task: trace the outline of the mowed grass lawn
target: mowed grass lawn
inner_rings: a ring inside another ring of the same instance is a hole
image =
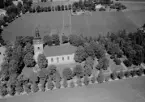
[[[97,35],[102,34],[104,35],[108,33],[106,32],[115,32],[122,29],[126,29],[128,31],[135,31],[137,27],[142,25],[145,21],[145,11],[141,10],[137,10],[139,11],[118,12],[98,12],[100,11],[93,12],[92,16],[72,16],[71,18],[72,26],[72,30],[71,30],[73,34],[76,33],[83,34],[86,36],[99,36]],[[51,12],[35,14],[26,14],[12,22],[8,27],[4,28],[3,35],[4,39],[7,40],[14,40],[16,36],[21,36],[34,35],[35,27],[39,25],[40,25],[40,34],[43,38],[43,36],[49,34],[51,28],[52,29],[57,29],[60,31],[61,31],[63,23],[63,17],[64,17],[64,21],[65,29],[67,29],[69,33],[70,29],[69,28],[69,21],[70,23],[69,16],[70,12],[66,11],[63,12],[65,13],[59,12]]]
[[[99,84],[94,84],[86,86],[73,88],[68,88],[55,90],[51,91],[43,92],[39,92],[34,94],[19,96],[17,96],[3,100],[0,100],[0,102],[145,102],[145,86],[144,88],[145,81],[145,77],[139,77],[137,78],[122,80],[111,82]]]

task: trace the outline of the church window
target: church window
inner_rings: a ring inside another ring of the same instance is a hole
[[[38,47],[38,51],[40,48],[41,47]]]
[[[0,54],[1,56],[1,51]]]
[[[64,60],[64,57],[62,57],[62,60]]]

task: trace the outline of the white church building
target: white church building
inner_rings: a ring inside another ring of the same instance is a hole
[[[56,46],[45,46],[45,48],[42,40],[40,36],[35,38],[34,37],[33,43],[34,47],[34,51],[35,55],[34,53],[34,58],[36,61],[37,63],[38,55],[40,54],[44,54],[46,57],[48,61],[48,65],[51,65],[64,64],[74,63],[75,62],[74,57],[76,49],[76,47],[72,46],[69,44],[64,44]],[[35,33],[39,33],[39,31],[38,31]]]

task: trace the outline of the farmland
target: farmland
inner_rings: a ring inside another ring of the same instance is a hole
[[[118,12],[101,12],[97,11],[92,13],[92,16],[73,16],[71,17],[72,27],[72,33],[80,33],[85,35],[86,36],[99,36],[97,35],[102,34],[104,35],[108,32],[115,32],[122,29],[126,29],[128,31],[133,31],[140,26],[145,22],[145,17],[144,19],[145,11],[143,10],[132,10],[134,11]],[[34,30],[36,26],[40,25],[40,33],[42,37],[50,32],[50,29],[58,29],[59,31],[62,29],[63,21],[63,17],[64,17],[64,21],[65,29],[69,30],[69,21],[70,23],[69,16],[70,12],[68,11],[64,11],[60,12],[49,12],[45,13],[45,12],[37,14],[26,14],[12,22],[9,26],[5,28],[2,34],[5,40],[14,40],[16,36],[21,36],[34,35]]]

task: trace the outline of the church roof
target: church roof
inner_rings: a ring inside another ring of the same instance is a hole
[[[72,46],[69,44],[65,44],[63,45],[58,46],[54,46],[48,47],[49,46],[44,47],[44,53],[46,57],[55,56],[66,55],[75,53],[76,49],[76,47]]]

